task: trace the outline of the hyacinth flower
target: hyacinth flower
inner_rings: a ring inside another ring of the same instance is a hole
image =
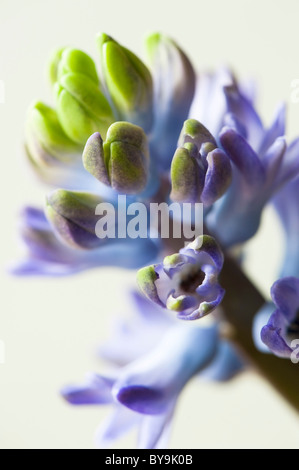
[[[298,194],[299,186],[298,178],[284,186],[275,196],[272,201],[275,209],[280,220],[284,235],[285,242],[282,263],[277,278],[299,277],[299,246],[298,242],[299,224],[299,213],[296,194]],[[266,352],[270,352],[270,349],[261,340],[261,330],[268,322],[275,309],[273,302],[267,302],[256,315],[254,325],[254,333],[255,342],[258,348]]]
[[[102,266],[116,266],[129,269],[136,269],[157,258],[160,247],[158,242],[149,238],[136,240],[128,238],[118,239],[107,238],[102,240],[97,237],[94,231],[94,226],[90,232],[89,225],[91,220],[90,213],[90,208],[78,204],[78,198],[76,200],[75,210],[72,214],[71,194],[69,191],[65,199],[66,191],[57,190],[48,201],[47,210],[51,224],[46,217],[43,210],[31,207],[23,209],[19,222],[19,232],[22,243],[25,248],[25,256],[10,267],[10,271],[17,275],[63,276]],[[61,199],[68,203],[61,204]],[[86,210],[89,214],[86,219]],[[59,206],[60,212],[56,212]]]
[[[219,141],[222,147],[233,163],[233,177],[231,186],[223,198],[214,205],[213,209],[207,218],[207,224],[210,229],[218,238],[224,246],[229,247],[239,243],[243,243],[255,234],[259,226],[261,214],[264,207],[277,191],[290,180],[296,177],[299,171],[298,157],[299,147],[299,140],[295,139],[288,147],[284,139],[285,127],[285,111],[284,106],[280,106],[269,129],[265,129],[251,102],[240,91],[236,85],[224,87],[228,113],[224,117],[224,125],[219,135]]]
[[[232,74],[222,71],[195,86],[196,76],[190,61],[174,41],[160,34],[151,35],[147,41],[148,67],[130,51],[103,33],[97,39],[101,69],[99,75],[92,59],[82,51],[70,48],[58,49],[51,60],[49,73],[55,104],[51,108],[39,102],[30,108],[26,130],[26,147],[29,158],[39,177],[57,189],[48,195],[44,211],[29,208],[23,214],[21,233],[29,254],[14,270],[20,274],[67,274],[98,266],[119,266],[127,268],[139,268],[138,283],[147,300],[137,296],[142,315],[129,326],[121,323],[116,340],[102,348],[102,355],[115,366],[107,374],[90,376],[84,385],[64,388],[63,395],[72,404],[113,404],[114,413],[97,436],[104,444],[134,423],[140,426],[140,447],[164,447],[177,399],[185,385],[195,376],[225,380],[239,371],[243,363],[230,342],[222,337],[223,325],[229,327],[232,340],[298,410],[297,394],[290,394],[290,390],[298,390],[298,380],[285,361],[277,362],[275,355],[263,355],[254,346],[252,336],[252,319],[265,301],[232,258],[228,249],[246,241],[256,232],[263,207],[277,191],[298,174],[298,139],[286,147],[284,136],[284,108],[280,107],[270,129],[265,129],[253,105],[252,90],[238,84]],[[183,248],[184,240],[171,237],[165,241],[147,238],[106,238],[103,220],[117,231],[118,225],[109,216],[95,213],[98,203],[109,203],[117,212],[116,199],[119,194],[129,196],[129,202],[143,201],[146,211],[152,201],[174,201],[204,204],[205,229],[209,234],[201,236]],[[281,327],[280,336],[288,346],[289,320],[296,323],[294,301],[286,309],[283,304],[288,286],[284,285],[276,305],[279,311],[269,328]],[[202,318],[209,314],[213,324],[206,327]],[[191,325],[183,324],[182,320],[199,320]],[[203,82],[207,92],[202,93]]]
[[[213,311],[222,301],[224,294],[224,290],[220,285],[218,281],[218,276],[222,268],[223,262],[223,255],[216,241],[210,236],[204,235],[196,238],[195,241],[182,248],[178,253],[165,257],[162,263],[146,267],[141,269],[138,274],[138,282],[141,289],[146,296],[151,300],[161,306],[178,313],[178,318],[186,320],[193,320],[201,318]]]
[[[229,159],[225,153],[217,147],[216,141],[210,132],[200,123],[194,119],[189,119],[185,121],[180,137],[177,149],[172,160],[171,169],[171,176],[172,190],[170,196],[173,201],[182,202],[202,202],[206,208],[209,207],[225,193],[231,183],[231,164]]]
[[[173,416],[177,401],[184,387],[193,376],[216,381],[225,381],[232,378],[243,369],[244,363],[224,340],[219,340],[218,323],[207,326],[198,326],[194,328],[177,323],[173,318],[169,318],[166,311],[133,291],[130,306],[135,315],[119,325],[119,321],[116,335],[101,348],[101,354],[113,367],[102,374],[89,374],[83,384],[66,386],[62,390],[62,395],[67,402],[73,405],[111,405],[114,409],[96,432],[95,439],[97,447],[107,447],[134,426],[138,426],[138,448],[165,448],[168,442]]]

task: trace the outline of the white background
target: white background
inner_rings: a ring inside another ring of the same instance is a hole
[[[105,1],[99,0],[0,0],[0,78],[5,84],[5,103],[0,104],[0,133],[1,163],[0,180],[1,202],[1,290],[0,337],[6,345],[6,363],[0,366],[0,448],[93,448],[93,431],[109,410],[97,408],[76,409],[68,406],[61,400],[58,391],[62,385],[82,379],[87,370],[100,370],[100,364],[95,358],[94,351],[101,340],[107,337],[111,313],[123,310],[123,293],[126,287],[134,285],[136,273],[110,269],[103,269],[66,279],[14,279],[5,274],[5,266],[20,254],[15,234],[18,210],[25,203],[43,204],[47,188],[39,186],[27,170],[22,150],[24,118],[29,105],[35,98],[51,103],[51,94],[45,79],[44,68],[50,51],[57,46],[70,45],[83,49],[97,59],[94,34],[104,30],[141,56],[143,36],[152,31],[161,31],[174,37],[189,54],[199,73],[223,64],[231,65],[239,77],[255,76],[259,85],[259,108],[266,123],[270,122],[272,112],[280,100],[288,101],[289,137],[299,132],[299,105],[290,101],[292,79],[299,78],[299,4],[297,0],[228,0],[224,1],[116,0]],[[186,388],[179,403],[170,444],[172,448],[245,448],[299,447],[299,418],[261,378],[251,372],[241,376],[228,385],[202,384],[195,380]],[[275,278],[275,269],[282,252],[279,228],[269,212],[265,220],[265,230],[250,243],[249,273],[265,294]],[[115,444],[119,447],[135,447],[135,435],[130,436]]]

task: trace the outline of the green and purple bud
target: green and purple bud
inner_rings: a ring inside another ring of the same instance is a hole
[[[230,161],[226,154],[222,150],[218,148],[215,140],[211,133],[200,123],[194,119],[188,119],[184,124],[179,140],[179,146],[174,155],[171,167],[171,178],[172,184],[171,199],[178,202],[201,202],[207,207],[211,205],[225,193],[231,183],[232,174]]]
[[[151,73],[142,61],[134,54],[129,50],[122,46],[109,36],[105,34],[100,34],[97,38],[97,42],[100,53],[103,79],[108,93],[110,95],[114,110],[119,120],[129,121],[142,127],[146,133],[150,131],[153,121],[153,89]]]
[[[94,194],[83,192],[58,189],[51,194],[47,199],[45,213],[56,234],[66,244],[75,248],[88,249],[93,249],[99,247],[102,241],[97,236],[95,231],[97,222],[99,218],[95,213],[96,206],[102,202],[100,198]]]
[[[117,122],[112,124],[108,130],[105,142],[104,143],[100,133],[94,133],[87,141],[83,154],[83,162],[85,169],[101,182],[118,192],[128,194],[136,194],[141,192],[145,187],[147,182],[149,161],[149,153],[148,149],[147,138],[142,128],[133,124],[126,122]]]

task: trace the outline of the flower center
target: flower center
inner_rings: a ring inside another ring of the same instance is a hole
[[[195,266],[193,266],[182,278],[179,286],[181,290],[185,293],[190,294],[188,293],[193,293],[199,285],[201,285],[205,278],[205,273],[199,268]]]
[[[294,319],[288,326],[287,329],[287,334],[293,338],[295,339],[299,338],[299,310],[298,310]]]

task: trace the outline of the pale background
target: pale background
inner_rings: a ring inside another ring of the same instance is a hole
[[[223,1],[125,0],[0,0],[0,79],[5,83],[6,99],[4,104],[0,104],[1,190],[1,298],[0,339],[6,344],[6,363],[0,366],[0,448],[93,448],[93,431],[109,409],[91,408],[76,409],[65,405],[57,392],[62,385],[82,379],[86,371],[101,369],[94,356],[95,347],[108,335],[108,324],[112,313],[123,308],[122,290],[135,283],[135,274],[113,269],[103,269],[66,279],[14,279],[5,274],[5,266],[20,254],[15,235],[18,209],[25,203],[43,204],[47,188],[39,187],[27,171],[22,154],[23,123],[27,107],[36,98],[50,102],[50,92],[44,76],[44,67],[50,51],[57,46],[70,45],[81,48],[97,59],[94,35],[100,31],[106,32],[141,55],[143,35],[152,31],[161,31],[174,37],[189,54],[198,70],[211,69],[222,64],[231,65],[240,77],[256,76],[260,87],[260,111],[267,124],[278,101],[288,101],[289,137],[299,131],[299,105],[290,102],[291,81],[299,77],[298,26],[299,0],[229,0]],[[299,418],[270,388],[263,380],[249,372],[229,384],[222,386],[192,382],[183,393],[176,416],[170,445],[174,448],[254,448],[299,447]],[[252,241],[248,265],[250,273],[266,294],[274,278],[275,268],[281,255],[280,232],[270,212],[265,219],[265,230]],[[131,435],[115,445],[119,447],[135,447],[135,436]]]

